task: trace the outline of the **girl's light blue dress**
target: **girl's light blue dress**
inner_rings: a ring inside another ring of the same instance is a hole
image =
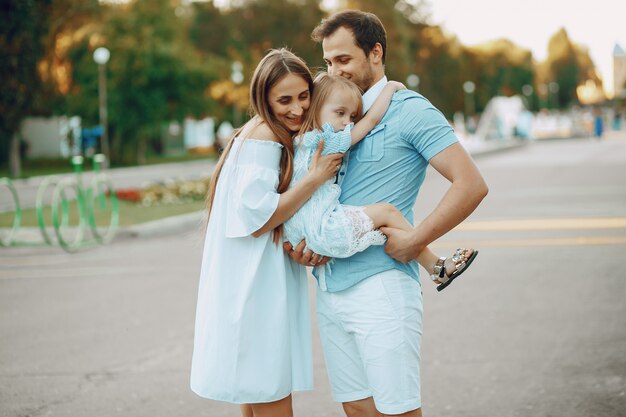
[[[332,178],[315,191],[311,197],[284,225],[285,237],[294,247],[304,239],[308,248],[318,254],[331,257],[345,258],[364,250],[372,244],[384,244],[386,237],[379,231],[373,229],[373,222],[363,211],[362,207],[351,206],[340,204],[339,199],[341,190]],[[307,174],[312,156],[317,149],[320,140],[324,138],[324,146],[323,155],[335,153],[344,153],[351,147],[351,131],[353,124],[348,125],[343,131],[335,132],[331,125],[326,122],[322,131],[314,130],[306,133],[297,139],[294,158],[294,171],[290,187],[292,187]]]
[[[194,346],[191,371],[191,389],[202,397],[234,403],[256,403],[276,401],[298,390],[309,390],[313,388],[311,327],[309,313],[307,281],[305,268],[294,263],[284,252],[282,246],[273,243],[271,232],[255,238],[250,235],[263,226],[276,210],[280,196],[276,191],[279,175],[279,167],[282,146],[274,142],[249,139],[236,139],[221,172],[207,229],[203,253],[197,304]]]

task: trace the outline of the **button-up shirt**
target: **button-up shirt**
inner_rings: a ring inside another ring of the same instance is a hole
[[[410,223],[414,224],[413,208],[419,190],[423,182],[430,159],[449,146],[458,142],[455,133],[442,113],[423,96],[410,90],[402,90],[395,93],[388,110],[379,124],[362,140],[352,147],[340,172],[340,183],[342,191],[339,201],[343,204],[361,206],[381,202],[391,203],[398,208]],[[373,275],[391,269],[401,270],[419,282],[419,270],[416,260],[404,264],[393,259],[384,252],[384,246],[375,245],[348,258],[335,258],[330,265],[331,273],[326,275],[327,291],[334,292],[348,288]],[[388,81],[385,76],[366,92],[363,98],[365,109],[369,109]]]

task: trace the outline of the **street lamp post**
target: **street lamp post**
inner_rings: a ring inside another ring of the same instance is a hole
[[[241,62],[236,61],[231,64],[231,81],[237,86],[241,85],[244,79],[243,71],[243,66]],[[235,126],[240,126],[240,113],[237,104],[236,99],[234,103],[234,122]]]
[[[471,81],[467,81],[463,83],[463,89],[465,93],[465,101],[464,99],[465,108],[466,124],[469,119],[473,114],[475,110],[474,100],[475,84]]]
[[[549,83],[548,87],[549,93],[549,98],[552,102],[552,107],[554,108],[558,108],[559,106],[559,102],[558,97],[559,87],[558,83],[553,81]]]
[[[528,110],[531,111],[533,110],[532,99],[532,95],[534,90],[532,86],[528,84],[525,84],[522,88],[522,92],[526,99],[526,102]]]
[[[107,95],[106,74],[106,64],[109,60],[110,56],[110,51],[104,47],[99,47],[94,51],[93,56],[94,61],[98,64],[99,74],[98,81],[99,103],[99,114],[100,124],[102,128],[101,145],[101,151],[106,157],[106,163],[108,163],[110,156],[109,152],[108,129]]]
[[[549,105],[548,88],[546,84],[540,84],[538,87],[538,93],[540,100],[540,108],[549,109]]]

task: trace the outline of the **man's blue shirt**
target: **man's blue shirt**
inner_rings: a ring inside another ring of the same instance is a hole
[[[340,172],[342,193],[339,200],[343,204],[359,206],[382,202],[390,203],[398,208],[410,223],[414,224],[413,208],[419,190],[424,180],[429,160],[447,147],[458,142],[453,130],[441,112],[434,107],[426,98],[410,90],[401,90],[394,94],[389,108],[381,122],[361,141],[351,149]],[[326,275],[325,279],[328,292],[335,292],[351,287],[369,276],[392,269],[397,269],[405,272],[419,282],[419,269],[416,261],[404,264],[393,259],[384,252],[384,246],[375,245],[348,258],[335,258],[330,265],[331,273]]]

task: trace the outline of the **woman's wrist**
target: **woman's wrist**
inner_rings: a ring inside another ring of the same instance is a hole
[[[323,184],[324,181],[320,175],[316,175],[313,171],[309,171],[300,182],[304,189],[309,189],[309,187],[313,191]]]

